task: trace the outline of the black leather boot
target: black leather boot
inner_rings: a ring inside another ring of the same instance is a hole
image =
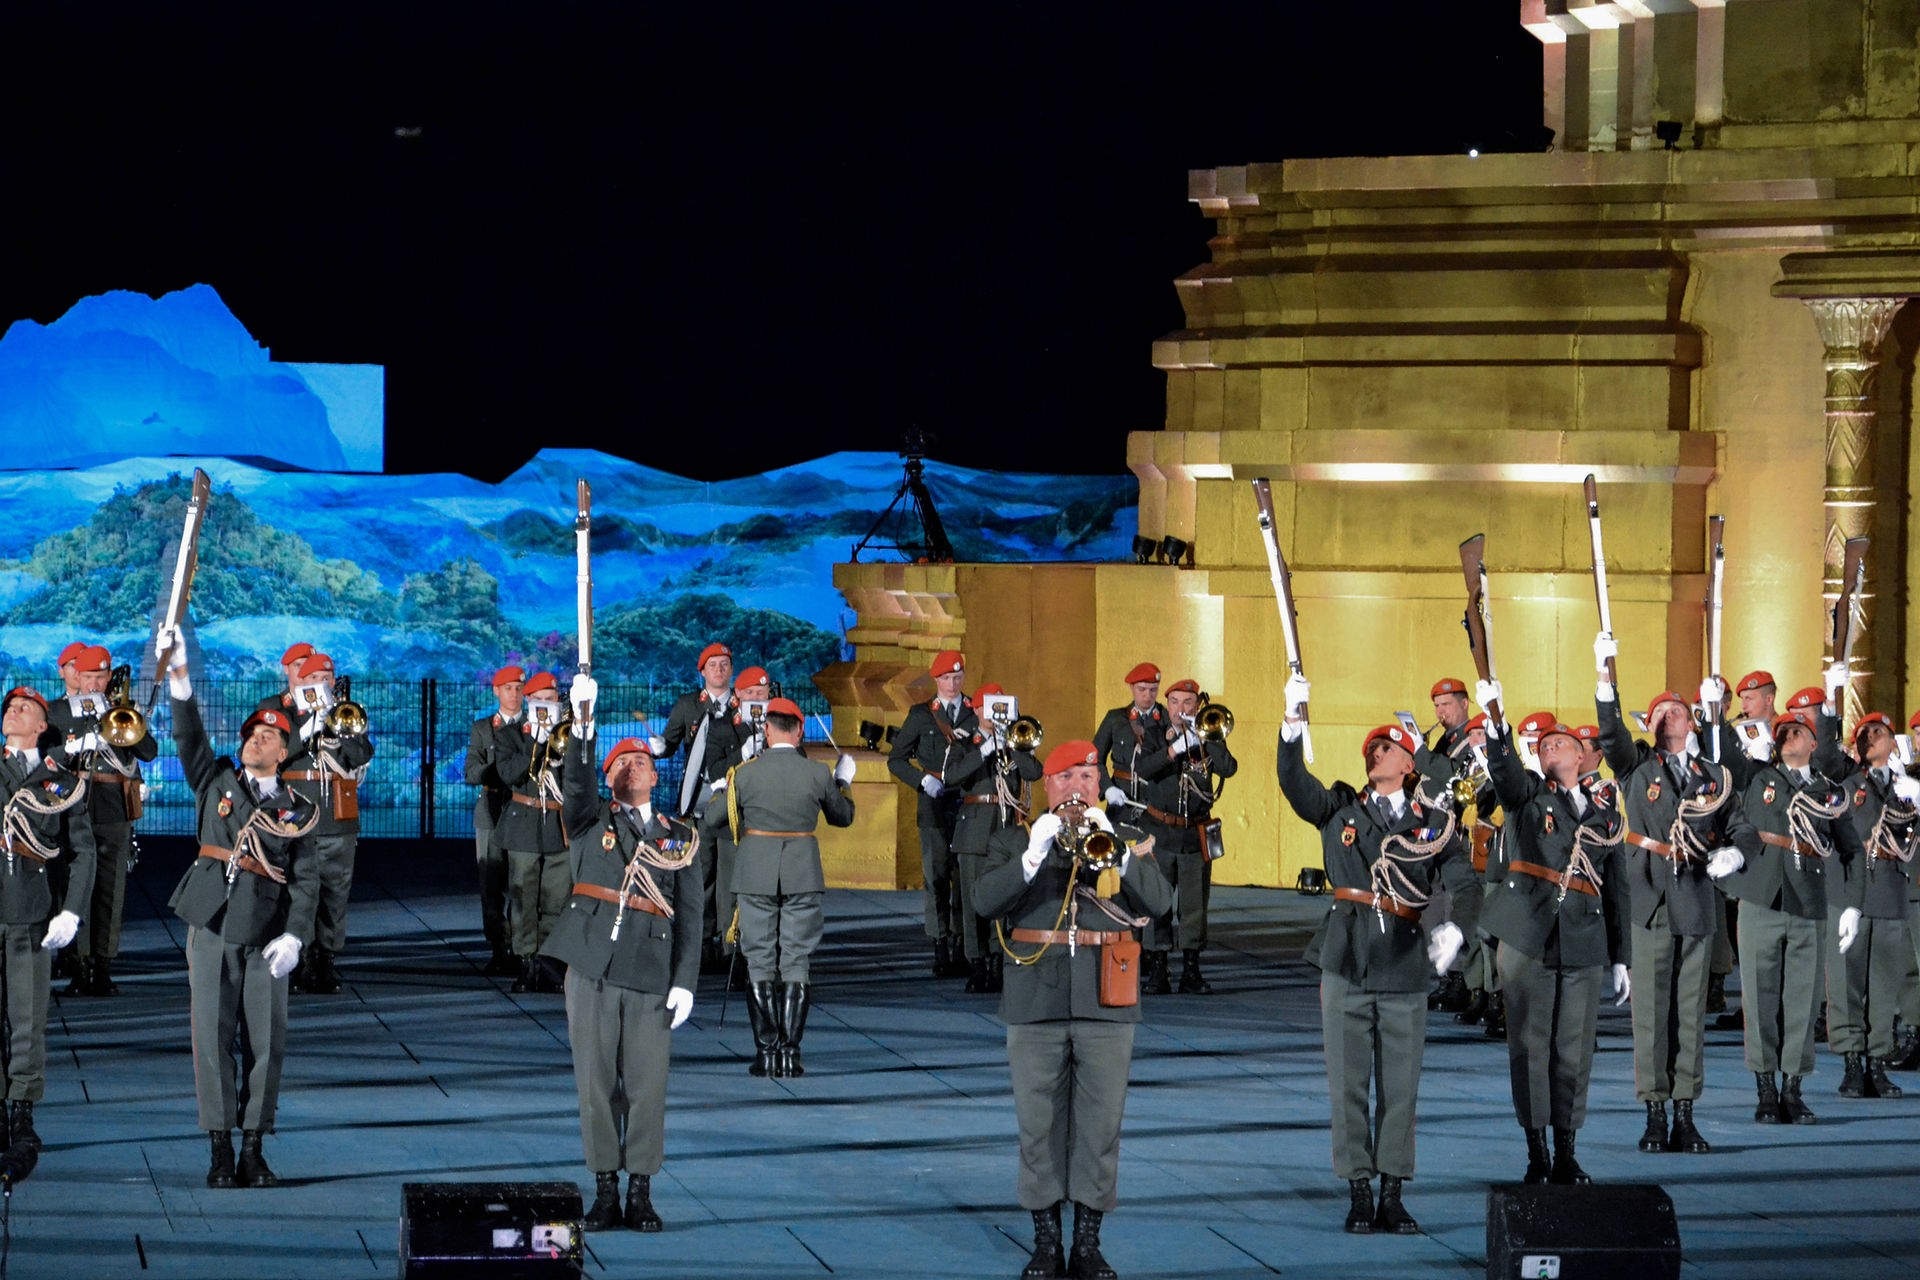
[[[112,977],[112,960],[105,956],[97,956],[93,959],[91,971],[91,989],[88,994],[100,997],[111,997],[119,994],[119,989]]]
[[[1861,1098],[1867,1096],[1867,1085],[1862,1054],[1858,1053],[1843,1053],[1844,1067],[1843,1078],[1837,1089],[1838,1095],[1847,1098]]]
[[[932,976],[939,977],[946,976],[951,963],[948,942],[944,939],[937,939],[934,944],[934,951],[930,969]]]
[[[1469,995],[1463,976],[1457,972],[1450,972],[1442,982],[1438,1007],[1441,1012],[1457,1013],[1465,1009],[1469,1001]]]
[[[1804,1102],[1801,1092],[1802,1076],[1784,1075],[1780,1095],[1780,1107],[1782,1119],[1789,1123],[1800,1125],[1817,1123],[1817,1117]]]
[[[992,993],[1000,993],[1004,986],[1004,957],[997,949],[988,956],[988,983],[987,992]]]
[[[1485,1016],[1489,1005],[1489,997],[1487,991],[1475,989],[1470,991],[1465,1004],[1455,1016],[1458,1023],[1465,1025],[1478,1025]]]
[[[313,994],[337,994],[341,989],[341,981],[333,961],[332,952],[315,945],[312,956],[312,966],[309,974],[308,989]]]
[[[517,973],[510,989],[512,993],[519,994],[537,991],[540,973],[538,957],[530,955],[516,955]]]
[[[87,997],[95,994],[92,978],[92,960],[90,956],[78,960],[78,972],[73,975],[63,994],[68,996]]]
[[[798,983],[785,983],[782,988],[779,1027],[781,1035],[779,1050],[779,1075],[783,1077],[796,1077],[804,1075],[805,1071],[800,1052],[800,1047],[810,1006],[810,985]]]
[[[1665,1101],[1653,1100],[1646,1103],[1646,1126],[1638,1145],[1640,1151],[1650,1153],[1667,1151],[1669,1137]]]
[[[1704,1012],[1710,1014],[1717,1014],[1725,1012],[1727,1008],[1725,992],[1725,974],[1710,974]]]
[[[39,1149],[43,1144],[33,1125],[33,1113],[34,1103],[30,1101],[9,1101],[7,1107],[9,1146],[16,1147],[27,1144]]]
[[[663,1222],[652,1206],[650,1195],[650,1175],[630,1174],[624,1216],[625,1225],[632,1230],[648,1233],[663,1231]]]
[[[1179,991],[1184,994],[1213,994],[1213,988],[1206,980],[1201,970],[1199,949],[1187,949],[1182,951],[1183,961],[1183,969],[1179,984]]]
[[[1141,989],[1144,994],[1159,995],[1170,994],[1172,989],[1169,972],[1169,956],[1167,950],[1148,950],[1145,957],[1146,961]]]
[[[235,1186],[235,1157],[230,1130],[210,1131],[211,1160],[205,1183],[209,1188],[230,1188]]]
[[[1374,1208],[1370,1178],[1356,1178],[1349,1181],[1350,1195],[1350,1207],[1344,1226],[1346,1232],[1356,1234],[1370,1234],[1374,1228]]]
[[[1674,1104],[1674,1121],[1668,1146],[1669,1151],[1696,1154],[1710,1153],[1711,1147],[1693,1124],[1693,1100],[1676,1100]]]
[[[584,1231],[602,1231],[612,1228],[620,1219],[618,1172],[595,1172],[595,1191],[592,1204],[580,1223]]]
[[[1920,1029],[1912,1026],[1901,1026],[1896,1035],[1894,1052],[1885,1064],[1888,1069],[1897,1070],[1911,1070],[1920,1065]]]
[[[1402,1179],[1395,1176],[1382,1174],[1378,1204],[1374,1224],[1376,1230],[1398,1234],[1414,1234],[1419,1232],[1418,1222],[1406,1211],[1402,1202]]]
[[[1526,1184],[1543,1185],[1550,1181],[1552,1160],[1549,1152],[1546,1129],[1526,1129],[1528,1161],[1523,1180]]]
[[[1580,1166],[1575,1157],[1575,1130],[1555,1127],[1554,1132],[1554,1155],[1551,1169],[1550,1182],[1561,1185],[1580,1185],[1589,1184],[1593,1181]]]
[[[236,1184],[242,1187],[266,1188],[277,1186],[278,1179],[265,1160],[261,1148],[262,1135],[257,1131],[244,1131],[236,1170]]]
[[[1904,1091],[1887,1077],[1883,1061],[1868,1054],[1864,1059],[1867,1080],[1870,1096],[1887,1099],[1897,1099],[1903,1097]]]
[[[1829,1030],[1828,1007],[1824,1000],[1819,1008],[1814,1027],[1814,1035],[1817,1043],[1829,1043]]]
[[[1754,1115],[1755,1122],[1763,1124],[1776,1124],[1787,1118],[1783,1115],[1781,1098],[1772,1072],[1760,1072],[1755,1074],[1757,1093],[1757,1103]]]
[[[1034,1231],[1034,1249],[1031,1257],[1021,1274],[1022,1280],[1049,1280],[1066,1274],[1066,1263],[1063,1249],[1060,1205],[1055,1205],[1049,1209],[1032,1211]]]
[[[1076,1280],[1117,1280],[1116,1274],[1103,1257],[1099,1248],[1099,1235],[1103,1214],[1076,1202],[1074,1208],[1074,1221],[1072,1247],[1068,1261],[1068,1274]]]
[[[1507,1021],[1503,993],[1495,992],[1491,995],[1485,1021],[1485,1033],[1488,1037],[1505,1041],[1507,1037]]]
[[[949,939],[947,943],[947,965],[943,975],[949,977],[968,977],[970,966],[961,941],[957,936]]]
[[[988,989],[988,980],[987,964],[984,958],[977,958],[969,961],[969,971],[964,990],[969,993],[985,993]]]
[[[483,969],[483,975],[491,977],[518,977],[521,969],[518,959],[511,951],[501,948],[495,948]]]
[[[771,981],[752,982],[748,992],[748,1013],[756,1048],[755,1058],[749,1069],[751,1076],[764,1077],[775,1074],[778,1066],[779,1026],[779,984]]]

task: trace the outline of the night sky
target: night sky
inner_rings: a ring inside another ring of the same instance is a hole
[[[53,320],[81,296],[121,287],[153,294],[205,281],[279,359],[381,363],[387,370],[387,469],[502,477],[544,446],[593,447],[702,479],[746,474],[844,448],[894,449],[910,425],[930,432],[933,457],[987,468],[1124,472],[1124,433],[1160,425],[1165,380],[1150,364],[1150,342],[1181,324],[1172,279],[1205,258],[1210,224],[1186,199],[1187,169],[1307,156],[1523,149],[1540,119],[1538,43],[1518,26],[1518,3],[1000,4],[277,3],[18,3],[0,7],[0,66],[9,107],[0,126],[0,319]]]

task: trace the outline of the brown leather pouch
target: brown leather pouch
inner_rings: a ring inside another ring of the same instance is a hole
[[[359,819],[359,809],[357,797],[358,779],[349,777],[336,777],[330,781],[331,815],[335,821],[349,821]]]
[[[1139,1000],[1139,971],[1142,948],[1138,939],[1130,938],[1105,944],[1102,948],[1099,990],[1099,1004],[1103,1007],[1127,1007],[1137,1005]]]
[[[1210,862],[1224,857],[1226,853],[1224,842],[1222,819],[1213,819],[1201,824],[1201,849],[1206,860]]]
[[[126,815],[129,822],[137,821],[143,815],[142,784],[138,778],[124,778],[120,784],[122,789]]]

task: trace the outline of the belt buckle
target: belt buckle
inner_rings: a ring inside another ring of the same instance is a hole
[[[1386,933],[1385,918],[1385,913],[1382,903],[1382,895],[1376,890],[1373,895],[1372,902],[1379,928],[1382,934]]]

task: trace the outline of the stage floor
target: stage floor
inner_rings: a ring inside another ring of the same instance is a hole
[[[401,1182],[571,1179],[587,1191],[561,997],[509,995],[506,982],[484,978],[469,845],[380,843],[362,846],[342,995],[292,997],[290,1055],[269,1159],[284,1182],[277,1190],[207,1190],[205,1137],[195,1127],[181,925],[163,908],[185,849],[154,840],[134,881],[116,999],[57,997],[39,1127],[48,1149],[12,1199],[9,1277],[363,1277],[395,1274]],[[803,1079],[753,1080],[744,1006],[704,978],[691,1022],[675,1035],[665,1166],[653,1189],[666,1232],[590,1235],[587,1275],[705,1277],[1018,1276],[1031,1228],[1014,1200],[1015,1128],[996,997],[964,995],[959,980],[928,978],[917,892],[830,892]],[[1332,1174],[1315,979],[1299,952],[1325,901],[1267,889],[1216,892],[1210,997],[1150,997],[1133,1064],[1118,1207],[1104,1230],[1105,1254],[1123,1277],[1456,1276],[1484,1273],[1486,1185],[1519,1178],[1525,1149],[1510,1109],[1504,1046],[1433,1014],[1421,1098],[1419,1171],[1406,1196],[1425,1233],[1411,1238],[1344,1235],[1345,1187]],[[1811,1127],[1756,1127],[1737,1033],[1709,1033],[1708,1092],[1696,1111],[1712,1155],[1641,1155],[1626,1010],[1605,1012],[1581,1159],[1598,1181],[1658,1181],[1675,1200],[1689,1277],[1884,1277],[1920,1274],[1912,1176],[1920,1165],[1920,1078],[1896,1074],[1917,1096],[1895,1101],[1838,1099],[1838,1060],[1823,1051],[1807,1095],[1821,1122]]]

